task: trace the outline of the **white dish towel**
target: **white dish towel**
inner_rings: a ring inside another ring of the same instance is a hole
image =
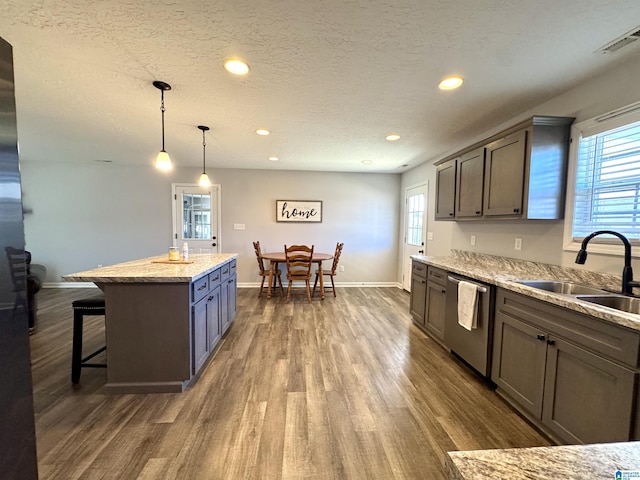
[[[460,281],[458,285],[458,300],[457,304],[458,316],[458,323],[464,328],[470,331],[477,328],[477,320],[478,288],[475,284],[468,282]]]

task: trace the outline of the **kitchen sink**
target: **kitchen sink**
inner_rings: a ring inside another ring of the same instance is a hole
[[[611,308],[633,314],[640,314],[640,298],[629,297],[620,295],[592,295],[576,296],[576,298],[585,301]]]
[[[517,283],[534,288],[550,292],[571,295],[590,295],[607,294],[605,290],[593,286],[577,284],[572,282],[566,281],[542,280],[522,280],[515,283]]]

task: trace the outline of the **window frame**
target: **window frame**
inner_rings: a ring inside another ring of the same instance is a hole
[[[567,176],[567,186],[565,202],[565,214],[563,243],[565,251],[577,252],[581,247],[581,242],[573,240],[573,219],[576,185],[578,156],[580,140],[584,137],[607,131],[622,126],[640,121],[640,101],[630,105],[572,125],[571,132]],[[624,256],[624,249],[621,242],[607,243],[595,238],[589,245],[589,252],[609,255]],[[633,257],[640,258],[640,248],[632,249]],[[640,240],[631,240],[632,245],[640,245]]]

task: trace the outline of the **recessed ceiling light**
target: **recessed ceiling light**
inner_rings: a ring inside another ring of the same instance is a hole
[[[249,67],[246,62],[236,58],[232,58],[224,61],[224,68],[231,73],[237,75],[244,75],[248,73]]]
[[[388,141],[395,141],[399,139],[400,137],[400,135],[396,134],[390,134],[385,137],[385,139]]]
[[[438,88],[442,90],[451,90],[459,88],[463,83],[463,78],[459,76],[451,76],[444,79],[438,84]]]
[[[266,136],[270,134],[271,132],[267,129],[257,129],[256,132],[259,135]]]
[[[279,157],[275,156],[270,156],[269,155],[268,160],[273,161],[278,161],[279,159]]]
[[[364,159],[366,160],[362,160],[362,164],[368,165],[372,164],[372,160],[368,159]]]

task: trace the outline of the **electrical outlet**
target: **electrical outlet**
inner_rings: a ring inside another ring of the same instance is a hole
[[[427,240],[433,240],[434,236],[433,238],[433,232],[427,232]]]
[[[514,244],[514,249],[517,250],[521,250],[522,248],[522,238],[516,236]]]
[[[344,265],[340,265],[339,267],[339,271],[342,272],[344,272],[345,268],[344,270]]]
[[[476,236],[474,235],[473,234],[470,238],[470,244],[473,246],[477,245],[476,244]]]

